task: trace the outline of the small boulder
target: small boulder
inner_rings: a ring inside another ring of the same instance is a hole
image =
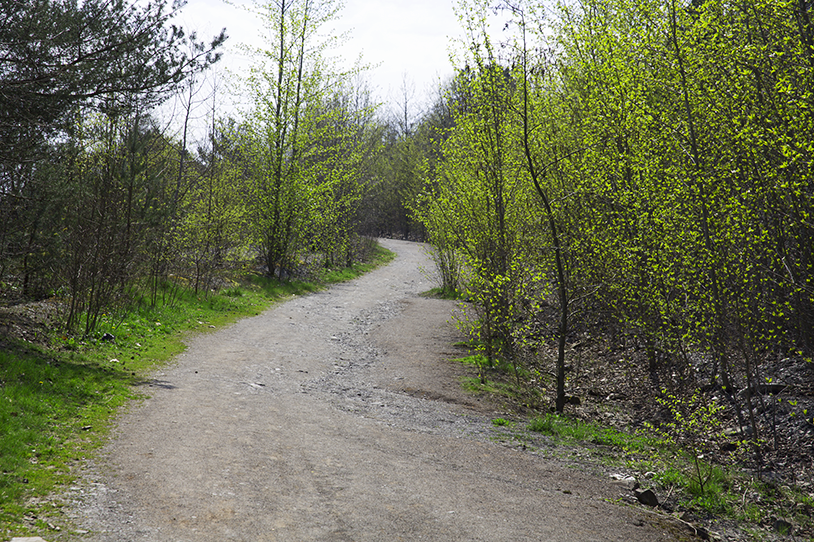
[[[627,475],[619,474],[614,474],[610,476],[613,480],[613,484],[624,488],[628,490],[634,490],[638,488],[639,484],[635,477]]]
[[[726,442],[721,445],[721,451],[726,452],[733,452],[738,450],[739,444],[736,442]]]
[[[635,490],[634,494],[639,502],[647,506],[655,507],[659,506],[659,502],[655,494],[652,490],[649,489],[645,490]]]
[[[772,525],[773,530],[783,535],[789,536],[793,534],[793,525],[789,522],[783,519],[776,519]]]

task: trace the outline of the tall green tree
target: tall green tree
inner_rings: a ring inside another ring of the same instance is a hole
[[[245,129],[246,153],[252,160],[250,199],[251,224],[269,274],[283,276],[284,270],[293,268],[293,258],[302,240],[298,237],[307,213],[305,177],[303,155],[309,143],[309,132],[319,121],[318,112],[333,74],[325,53],[336,37],[322,38],[319,33],[321,28],[337,16],[341,4],[332,0],[278,0],[254,4],[253,11],[262,21],[268,34],[268,49],[253,50],[255,63],[247,80],[252,107],[246,114]]]
[[[463,6],[464,25],[467,30],[465,60],[454,86],[454,101],[451,105],[453,124],[441,146],[442,160],[428,176],[424,196],[415,213],[423,222],[430,238],[435,241],[443,265],[442,274],[456,265],[450,251],[453,247],[463,255],[471,275],[467,288],[477,312],[472,329],[490,364],[496,357],[514,364],[519,363],[514,325],[520,314],[519,292],[536,282],[528,279],[534,264],[524,265],[527,234],[535,220],[528,211],[531,185],[527,180],[519,144],[520,131],[515,112],[518,89],[515,71],[497,58],[485,26],[486,14],[482,6]]]
[[[371,165],[381,149],[380,133],[374,122],[376,107],[368,90],[362,84],[353,89],[349,84],[335,89],[322,105],[317,124],[310,132],[312,141],[302,158],[307,174],[308,223],[306,229],[309,239],[308,248],[323,256],[323,262],[326,267],[337,265],[349,266],[354,262],[358,227],[360,223],[359,208],[372,171]]]
[[[371,115],[375,108],[363,86],[350,84],[363,69],[359,62],[349,68],[341,68],[329,53],[346,36],[322,34],[324,27],[338,16],[342,4],[333,0],[280,0],[255,4],[253,11],[262,18],[269,35],[269,48],[253,51],[256,61],[247,80],[252,106],[245,113],[243,128],[244,155],[250,158],[248,197],[250,224],[269,274],[281,277],[294,270],[298,252],[306,248],[319,249],[328,264],[350,259],[357,209],[364,185],[365,163],[378,144],[370,139]]]

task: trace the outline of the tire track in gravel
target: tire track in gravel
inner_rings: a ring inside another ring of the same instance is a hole
[[[533,454],[491,442],[493,409],[462,392],[457,379],[467,369],[445,361],[456,354],[452,345],[459,337],[449,321],[456,304],[417,296],[434,285],[422,270],[432,268],[422,245],[383,239],[382,244],[399,254],[393,263],[356,280],[313,295],[299,297],[212,334],[196,337],[172,366],[156,374],[150,397],[124,415],[101,459],[88,466],[84,484],[72,489],[70,515],[89,541],[410,541],[676,540],[677,527],[655,515],[608,503],[620,495],[608,481]]]

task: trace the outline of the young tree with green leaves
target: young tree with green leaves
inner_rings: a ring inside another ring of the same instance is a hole
[[[330,122],[331,112],[323,109],[330,93],[329,88],[349,76],[351,72],[337,73],[326,54],[342,36],[323,37],[320,32],[325,25],[337,17],[341,4],[334,0],[272,0],[255,3],[252,11],[261,18],[269,37],[269,48],[252,51],[257,60],[244,84],[249,90],[252,107],[246,113],[243,127],[244,155],[250,158],[249,210],[255,239],[261,249],[264,262],[270,275],[282,276],[293,267],[296,252],[306,242],[300,235],[306,228],[309,210],[309,178],[319,177],[320,161],[315,162],[309,154],[316,144],[315,140]]]
[[[327,98],[318,115],[319,120],[311,131],[311,142],[302,158],[308,175],[306,185],[309,204],[306,231],[309,238],[308,248],[323,256],[324,267],[347,266],[353,264],[357,240],[357,226],[359,222],[359,208],[366,186],[365,179],[371,175],[370,169],[381,146],[373,120],[376,108],[367,89],[363,85],[353,89],[349,85],[335,89],[332,95]]]

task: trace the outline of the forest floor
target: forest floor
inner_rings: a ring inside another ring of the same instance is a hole
[[[420,296],[432,287],[431,264],[419,243],[382,241],[399,255],[391,265],[321,293],[300,297],[220,331],[191,339],[188,351],[150,380],[149,397],[121,417],[115,435],[99,457],[87,463],[78,482],[65,496],[75,529],[65,529],[53,539],[105,541],[150,540],[434,540],[682,540],[711,531],[717,540],[775,539],[770,517],[758,532],[730,521],[684,513],[679,521],[676,497],[661,492],[659,509],[651,510],[636,502],[630,487],[612,477],[646,475],[625,467],[624,453],[598,445],[567,443],[523,429],[532,412],[520,397],[470,393],[460,383],[477,375],[474,368],[451,360],[468,355],[458,344],[464,339],[451,323],[457,303]],[[643,371],[642,354],[634,345],[613,344],[604,335],[583,333],[571,344],[569,394],[581,397],[580,405],[568,405],[568,415],[630,430],[659,414],[652,393],[655,376]],[[37,322],[47,319],[49,309],[27,304],[4,312],[7,333],[37,341]],[[810,453],[803,452],[772,473],[781,482],[809,488]],[[798,420],[782,421],[780,431],[800,431]],[[509,380],[512,375],[495,373],[489,378]]]

